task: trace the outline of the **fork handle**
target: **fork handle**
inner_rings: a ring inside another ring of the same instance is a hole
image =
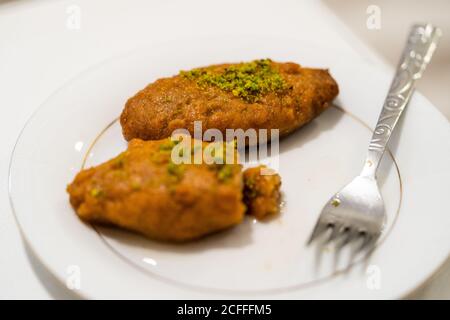
[[[429,24],[419,24],[412,27],[408,37],[408,40],[403,52],[394,77],[374,131],[369,145],[367,157],[361,175],[375,178],[376,172],[390,137],[403,111],[407,105],[415,88],[415,84],[416,80],[420,79],[434,52],[441,34],[441,30]]]

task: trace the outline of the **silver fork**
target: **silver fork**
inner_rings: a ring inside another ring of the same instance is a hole
[[[407,105],[414,90],[415,83],[422,75],[434,52],[441,33],[440,29],[428,24],[420,24],[412,27],[392,83],[385,101],[371,140],[369,146],[367,155],[362,172],[351,182],[340,191],[333,195],[324,207],[309,240],[308,245],[328,230],[329,235],[326,243],[333,241],[341,247],[350,242],[360,238],[361,244],[358,251],[370,244],[374,244],[380,235],[386,218],[383,200],[379,190],[376,178],[376,172],[391,134],[403,111]]]

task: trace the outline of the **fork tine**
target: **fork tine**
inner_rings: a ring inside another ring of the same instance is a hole
[[[307,243],[307,245],[310,245],[314,240],[316,238],[321,234],[327,229],[328,225],[325,223],[320,219],[319,219]]]
[[[364,249],[371,241],[372,236],[371,235],[367,233],[364,233],[360,236],[362,236],[363,240],[361,244],[358,249],[358,251],[360,251]]]
[[[357,250],[355,251],[360,252],[368,248],[369,248],[370,251],[371,248],[368,247],[372,247],[375,243],[378,238],[378,235],[371,233],[365,232],[360,236],[364,239],[363,240],[361,244],[357,249]]]
[[[326,243],[329,243],[335,239],[342,234],[342,225],[337,223],[336,223],[332,225],[332,231],[330,235],[326,241]]]
[[[359,253],[363,250],[366,239],[366,234],[355,230],[353,230],[351,236],[350,234],[349,238],[343,246],[346,244],[352,245],[351,246],[350,256],[348,260],[348,264],[346,270],[348,271],[353,266],[353,262]],[[360,243],[358,246],[358,241],[359,239]]]
[[[347,227],[342,233],[343,238],[342,239],[337,245],[338,248],[340,249],[352,241],[358,236],[359,232],[354,229],[355,228]]]

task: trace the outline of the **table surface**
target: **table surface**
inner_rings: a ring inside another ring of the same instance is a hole
[[[22,240],[10,208],[7,189],[8,164],[12,149],[20,131],[31,114],[56,89],[83,70],[104,60],[139,47],[142,43],[142,30],[146,30],[149,40],[158,30],[151,24],[163,17],[174,17],[180,14],[183,3],[179,1],[155,1],[149,11],[147,1],[134,0],[132,7],[129,1],[68,1],[34,0],[10,1],[0,0],[0,38],[2,42],[0,53],[0,87],[4,88],[0,97],[1,112],[0,123],[0,135],[2,142],[0,161],[0,195],[0,251],[0,299],[69,299],[77,297],[56,280],[35,257]],[[349,30],[365,29],[366,8],[359,5],[352,6],[353,13],[340,10],[335,1],[325,1],[325,6],[321,3],[286,1],[286,5],[294,6],[299,12],[306,11],[302,19],[285,19],[284,25],[266,30],[273,35],[286,34],[286,30],[300,30],[307,19],[313,19],[323,14],[335,11],[337,18],[324,24],[317,33],[330,39],[331,43],[343,49],[356,51],[381,68],[392,68],[393,63],[388,56],[381,57],[376,52],[377,42],[366,41],[376,49],[370,49]],[[450,299],[450,262],[447,262],[430,280],[407,298],[437,298]],[[441,95],[426,88],[434,86],[425,84],[423,88],[425,93],[448,118],[450,114],[449,99],[442,99]],[[205,32],[204,28],[194,22],[184,30],[166,29],[168,36],[174,37]],[[350,25],[351,29],[339,21],[339,17],[347,19],[349,14],[353,14],[363,21],[363,27]],[[81,12],[81,29],[72,28],[68,20],[74,9]],[[261,11],[261,16],[279,13],[289,15],[294,13],[278,11],[277,4],[266,4]],[[403,42],[396,43],[391,37],[392,51],[397,54],[403,46]],[[205,2],[201,4],[202,10],[215,10],[213,6]],[[239,1],[240,9],[257,5],[249,1],[244,5]],[[207,32],[216,32],[214,24]],[[433,76],[433,84],[439,80],[439,76]],[[200,6],[199,0],[190,3]],[[404,39],[403,36],[396,35],[395,39]],[[264,25],[256,25],[261,29]],[[359,36],[365,32],[360,30]],[[448,82],[440,86],[448,86]]]
[[[388,64],[393,66],[397,64],[399,51],[409,29],[403,27],[419,22],[430,22],[440,27],[443,32],[439,47],[426,71],[425,76],[417,83],[417,89],[429,99],[446,117],[450,120],[450,101],[448,91],[448,87],[450,83],[450,21],[446,13],[450,11],[450,0],[435,0],[431,1],[421,0],[412,1],[408,0],[349,0],[345,1],[335,0],[324,0],[323,3],[361,40],[372,49]],[[380,11],[380,29],[370,29],[366,27],[367,7],[376,5]]]

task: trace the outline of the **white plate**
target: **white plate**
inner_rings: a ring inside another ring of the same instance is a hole
[[[24,235],[36,255],[62,283],[73,283],[74,277],[80,277],[78,292],[82,297],[95,298],[392,298],[403,296],[424,281],[446,258],[450,248],[450,217],[448,210],[450,135],[448,124],[420,94],[415,94],[391,144],[392,153],[385,156],[379,175],[382,193],[385,200],[388,218],[382,241],[368,261],[358,261],[350,271],[345,271],[346,260],[335,261],[332,248],[321,253],[319,262],[316,251],[305,244],[322,206],[330,196],[359,172],[371,133],[367,124],[375,123],[392,75],[383,74],[367,65],[348,61],[344,54],[310,43],[299,43],[285,39],[220,37],[216,38],[192,38],[163,43],[106,62],[80,75],[57,91],[35,114],[23,130],[12,157],[10,171],[10,194],[12,206]],[[283,61],[291,60],[306,66],[328,68],[339,83],[341,92],[336,104],[344,109],[332,108],[306,127],[281,141],[279,164],[286,204],[281,215],[270,222],[261,223],[248,219],[238,227],[194,243],[183,245],[162,244],[119,230],[92,227],[81,222],[70,207],[65,187],[79,170],[86,153],[87,165],[94,165],[104,161],[126,148],[118,123],[114,121],[120,113],[127,98],[153,80],[174,74],[179,70],[214,63],[248,60],[262,57]]]

